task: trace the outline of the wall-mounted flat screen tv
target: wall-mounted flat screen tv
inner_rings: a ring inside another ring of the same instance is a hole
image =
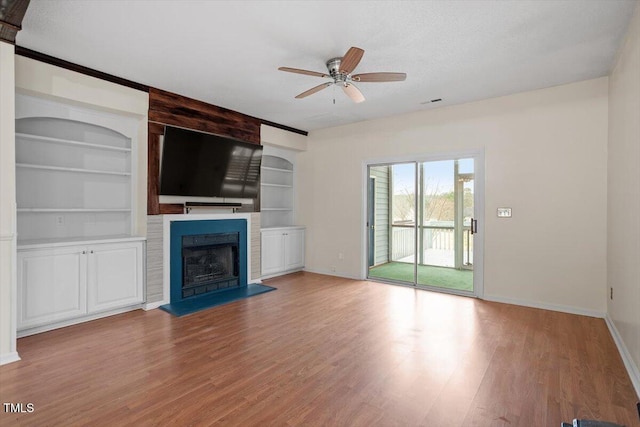
[[[260,170],[262,154],[262,146],[227,137],[184,129],[166,126],[163,143],[160,179],[160,195],[236,198],[256,198],[260,189]]]

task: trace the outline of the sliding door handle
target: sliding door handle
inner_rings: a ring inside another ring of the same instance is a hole
[[[470,228],[470,234],[472,235],[477,233],[477,220],[472,218],[471,217]]]

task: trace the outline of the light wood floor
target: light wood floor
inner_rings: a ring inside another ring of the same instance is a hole
[[[137,311],[20,339],[17,344],[22,361],[0,367],[0,401],[34,403],[35,413],[17,414],[0,413],[0,425],[68,426],[175,425],[224,425],[431,426],[557,426],[576,417],[614,421],[629,426],[638,426],[634,391],[603,320],[434,293],[378,283],[354,281],[307,273],[299,273],[265,281],[279,290],[177,319],[160,310]]]

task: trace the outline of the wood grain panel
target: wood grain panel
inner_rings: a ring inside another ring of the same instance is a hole
[[[260,128],[261,120],[237,112],[172,93],[153,88],[149,88],[148,162],[147,215],[184,213],[182,205],[159,203],[160,167],[160,136],[164,134],[164,126],[169,125],[236,138],[260,145]],[[259,207],[259,202],[253,205]]]
[[[162,203],[164,204],[159,204],[159,214],[184,214],[184,206],[181,204],[174,204]]]
[[[16,35],[21,29],[21,25],[25,14],[31,0],[8,0],[6,1],[2,1],[2,7],[0,10],[0,40],[14,44],[15,44]]]
[[[603,320],[375,283],[307,273],[296,273],[264,281],[275,291],[178,318],[159,310],[132,312],[18,339],[21,361],[0,367],[0,395],[4,402],[32,402],[36,408],[34,413],[0,413],[0,425],[59,426],[170,425],[291,426],[559,426],[561,422],[579,418],[607,420],[630,427],[639,425],[633,387]]]
[[[255,144],[260,144],[260,120],[247,115],[176,94],[151,88],[149,94],[149,121],[183,127],[190,129],[239,138]]]
[[[152,123],[148,123],[148,155],[147,159],[148,163],[147,168],[148,173],[147,184],[147,215],[155,215],[160,214],[159,197],[160,173],[160,135],[162,135],[164,131],[164,126]]]

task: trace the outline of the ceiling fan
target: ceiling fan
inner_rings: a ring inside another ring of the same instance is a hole
[[[351,47],[343,57],[339,57],[333,58],[326,62],[328,74],[319,72],[287,67],[279,67],[278,70],[294,73],[332,79],[334,81],[328,81],[299,94],[294,98],[301,99],[318,92],[334,84],[341,87],[347,96],[353,101],[357,103],[363,102],[365,99],[362,93],[353,83],[356,82],[384,82],[403,81],[407,78],[405,73],[389,72],[380,72],[357,74],[351,74],[357,66],[362,58],[364,50],[357,47]]]

